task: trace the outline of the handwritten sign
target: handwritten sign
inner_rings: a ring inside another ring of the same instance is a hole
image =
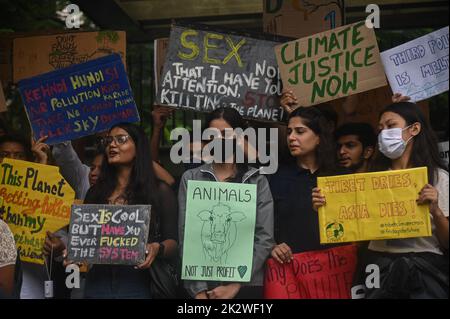
[[[357,263],[357,249],[356,245],[350,245],[319,251],[302,253],[294,255],[294,260],[288,264],[280,264],[273,259],[269,259],[267,263],[264,290],[264,295],[265,299],[350,299],[352,282]]]
[[[142,263],[145,259],[146,244],[148,239],[151,214],[151,206],[141,206],[89,205],[73,205],[69,231],[68,255],[68,259],[77,262],[85,262],[91,264],[136,265]]]
[[[42,252],[47,231],[55,232],[69,224],[70,214],[70,209],[75,197],[74,191],[59,173],[58,167],[44,165],[28,162],[9,159],[5,158],[0,165],[0,197],[4,199],[0,209],[0,218],[8,224],[13,234],[22,261],[40,264],[44,264]]]
[[[424,205],[418,205],[416,201],[421,190],[427,183],[427,168],[417,168],[406,170],[390,171],[362,174],[318,178],[318,186],[326,198],[327,204],[319,210],[320,243],[332,243],[389,239],[396,239],[431,236],[431,227],[429,207]]]
[[[19,88],[35,137],[49,136],[47,143],[54,144],[78,138],[107,130],[112,126],[121,122],[139,122],[139,116],[128,79],[122,62],[119,55],[112,55],[31,78],[19,82]]]
[[[185,231],[182,270],[182,279],[187,280],[233,282],[250,282],[252,271],[254,238],[256,219],[256,185],[212,182],[188,181],[186,211]]]
[[[374,31],[366,27],[364,22],[359,22],[281,45],[276,47],[276,53],[284,86],[294,91],[299,100],[299,106],[311,106],[339,98],[366,91],[387,85]]]
[[[439,143],[439,151],[441,159],[448,165],[449,163],[449,141],[445,142]]]
[[[124,65],[126,61],[126,33],[123,31],[100,31],[98,32],[89,32],[69,33],[41,36],[22,37],[14,39],[13,50],[13,76],[15,84],[21,80],[59,69],[82,63],[112,54],[119,54],[123,59]]]
[[[411,97],[412,101],[421,101],[449,90],[449,26],[384,52],[381,55],[388,79],[393,91]]]
[[[174,26],[171,31],[170,42],[162,79],[156,103],[175,107],[204,112],[209,112],[220,107],[232,107],[238,110],[242,116],[247,118],[268,121],[282,121],[284,114],[279,101],[282,88],[274,50],[275,42],[217,32],[206,31],[180,26]]]
[[[7,110],[6,102],[1,81],[0,82],[0,112],[6,112]]]
[[[334,1],[322,0],[298,1],[294,0],[264,0],[264,12],[263,16],[264,30],[267,33],[275,34],[295,38],[301,38],[338,27],[343,26],[345,6],[343,0]]]

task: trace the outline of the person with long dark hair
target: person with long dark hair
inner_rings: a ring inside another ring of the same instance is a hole
[[[270,178],[270,184],[275,204],[275,238],[277,243],[272,252],[272,257],[277,261],[282,264],[291,262],[294,254],[311,251],[316,251],[330,248],[333,246],[320,244],[319,224],[317,214],[313,214],[313,209],[311,201],[311,191],[317,184],[317,177],[336,173],[336,155],[333,136],[327,121],[321,111],[315,107],[299,107],[290,113],[288,120],[287,137],[288,146],[291,156],[291,163],[280,167],[277,173]]]
[[[96,265],[89,270],[86,280],[85,298],[151,298],[150,287],[151,283],[149,269],[156,258],[170,258],[176,255],[177,249],[177,213],[176,198],[170,187],[156,178],[153,169],[149,142],[142,129],[132,124],[122,123],[111,128],[107,136],[102,139],[105,147],[105,155],[101,168],[101,172],[97,182],[88,192],[85,200],[85,204],[138,205],[152,205],[151,223],[146,260],[136,267],[128,266]],[[158,238],[157,233],[161,233],[161,239]],[[156,229],[158,225],[160,229]]]
[[[265,176],[261,175],[259,170],[251,167],[244,163],[237,163],[235,154],[233,158],[222,158],[222,161],[215,161],[211,164],[205,164],[198,168],[189,170],[183,175],[180,185],[179,197],[179,229],[180,247],[184,238],[187,191],[187,184],[189,180],[218,182],[226,182],[252,184],[257,185],[257,201],[256,222],[251,282],[243,284],[237,283],[222,283],[203,281],[185,281],[185,287],[190,295],[197,299],[261,299],[263,295],[263,287],[265,263],[274,244],[273,237],[273,202],[268,182]],[[216,129],[221,135],[226,137],[226,130],[241,128],[245,130],[246,124],[238,112],[231,108],[219,108],[208,115],[205,128]],[[235,140],[234,144],[246,145]],[[221,141],[225,144],[225,138]]]
[[[436,137],[420,108],[414,103],[400,101],[388,106],[382,111],[379,121],[379,152],[374,163],[373,171],[397,170],[424,167],[428,169],[428,184],[424,185],[416,200],[419,205],[429,205],[432,227],[432,236],[415,238],[373,241],[369,245],[369,250],[361,268],[361,273],[366,269],[366,265],[373,264],[378,266],[380,270],[380,289],[366,289],[366,298],[448,298],[449,278],[449,264],[448,257],[444,255],[449,246],[449,197],[448,193],[449,185],[449,175],[444,164],[439,157],[438,146]],[[313,201],[316,209],[326,204],[326,200],[317,188],[313,195]]]

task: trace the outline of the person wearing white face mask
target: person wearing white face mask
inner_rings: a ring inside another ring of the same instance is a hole
[[[432,224],[432,236],[416,238],[390,240],[372,241],[369,246],[369,250],[362,264],[361,272],[365,271],[367,265],[374,264],[380,268],[380,287],[373,289],[365,289],[366,298],[395,298],[410,299],[438,298],[447,299],[449,286],[449,260],[447,255],[449,246],[449,175],[444,164],[439,156],[437,140],[431,128],[417,104],[406,102],[404,100],[387,107],[381,114],[379,122],[379,153],[374,163],[373,171],[396,170],[420,167],[427,167],[429,184],[425,185],[418,195],[417,203],[421,205],[429,205]],[[313,202],[315,209],[327,204],[319,189],[313,191]]]
[[[392,160],[395,160],[401,157],[405,152],[409,142],[415,137],[412,134],[406,142],[403,138],[404,132],[410,129],[414,125],[411,125],[403,129],[399,128],[383,129],[378,136],[378,140],[379,150],[383,155]]]

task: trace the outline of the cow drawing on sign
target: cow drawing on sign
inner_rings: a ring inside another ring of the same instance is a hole
[[[206,258],[215,263],[225,264],[230,250],[234,245],[236,241],[238,232],[237,227],[237,223],[242,222],[246,217],[244,213],[240,212],[232,212],[229,206],[219,203],[210,210],[201,211],[197,216],[203,221],[201,235],[202,245]]]

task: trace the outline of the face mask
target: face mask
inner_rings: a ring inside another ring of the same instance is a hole
[[[393,160],[397,159],[401,157],[405,151],[408,143],[414,137],[411,137],[408,141],[404,142],[402,135],[403,131],[407,129],[412,126],[409,126],[404,129],[398,128],[390,129],[386,129],[381,131],[378,137],[379,147],[380,152],[384,154],[387,157]]]

